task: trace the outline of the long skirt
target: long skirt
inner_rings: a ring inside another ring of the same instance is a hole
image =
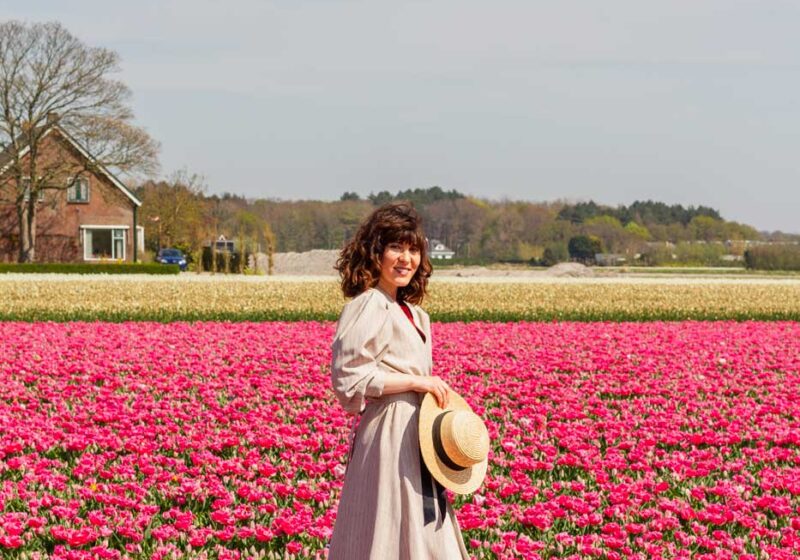
[[[433,500],[435,484],[420,459],[418,424],[421,395],[409,392],[385,396],[369,402],[364,410],[354,437],[351,457],[348,464],[329,551],[329,560],[465,560],[469,558],[452,506],[443,499]],[[424,489],[423,481],[434,486]]]

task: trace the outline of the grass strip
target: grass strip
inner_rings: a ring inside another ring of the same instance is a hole
[[[632,322],[681,321],[759,321],[763,322],[784,321],[800,321],[800,313],[794,311],[776,312],[745,312],[723,311],[714,312],[696,311],[666,311],[650,312],[611,311],[603,312],[571,311],[534,311],[525,313],[484,310],[466,313],[458,312],[431,313],[431,321],[444,323],[481,321],[490,322]],[[328,312],[285,310],[276,310],[241,312],[171,311],[154,310],[129,312],[85,310],[69,311],[28,311],[16,313],[0,312],[0,322],[92,322],[97,321],[118,323],[130,321],[137,322],[157,322],[161,323],[207,321],[221,322],[312,321],[336,321],[339,314]]]

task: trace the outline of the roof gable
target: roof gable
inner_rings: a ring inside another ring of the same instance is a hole
[[[92,164],[98,172],[109,180],[109,182],[120,190],[137,206],[141,206],[142,202],[109,170],[99,162],[73,137],[57,124],[51,124],[41,137],[42,138],[47,137],[52,131],[57,131],[59,137],[68,144],[86,160]],[[12,159],[7,149],[0,156],[0,177],[4,174],[11,165]],[[20,157],[24,157],[30,150],[29,142],[20,152]]]

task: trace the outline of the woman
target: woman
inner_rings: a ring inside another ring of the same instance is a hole
[[[450,389],[444,380],[431,375],[432,366],[429,316],[417,305],[423,301],[431,269],[420,217],[409,203],[390,203],[375,210],[360,227],[355,236],[343,250],[337,263],[344,295],[353,298],[342,310],[333,344],[332,385],[337,398],[347,412],[361,415],[357,428],[351,432],[351,450],[329,552],[329,560],[460,560],[469,558],[452,508],[424,466],[420,454],[418,427],[419,407],[424,394],[432,393],[440,407],[447,407]]]

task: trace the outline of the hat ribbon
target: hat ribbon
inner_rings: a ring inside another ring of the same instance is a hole
[[[421,481],[423,493],[423,509],[424,525],[428,524],[436,519],[436,503],[437,504],[443,521],[446,513],[446,499],[444,487],[432,477],[425,463],[420,449],[420,461]],[[436,500],[434,500],[434,492],[436,495]]]
[[[425,463],[420,450],[420,461],[421,479],[423,491],[423,506],[424,526],[436,519],[435,505],[438,503],[441,516],[443,521],[446,514],[446,501],[445,488],[436,479],[432,477]],[[441,440],[441,424],[444,417],[452,411],[449,410],[437,416],[434,420],[432,428],[434,449],[439,459],[450,469],[456,471],[461,471],[466,468],[455,463],[448,457]],[[434,492],[436,499],[434,501]]]
[[[462,471],[468,468],[459,465],[452,461],[446,452],[442,443],[441,436],[441,425],[443,420],[446,415],[453,411],[448,410],[443,413],[438,415],[434,420],[432,428],[433,430],[433,442],[435,451],[439,459],[450,469],[456,471]]]

